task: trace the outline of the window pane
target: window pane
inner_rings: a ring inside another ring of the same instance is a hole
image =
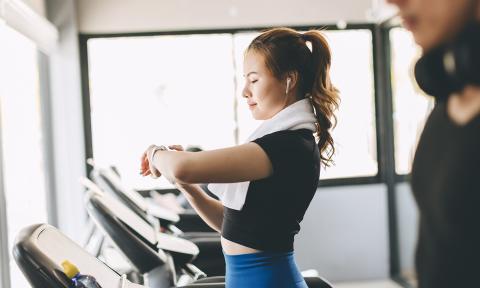
[[[7,27],[0,25],[0,71],[1,130],[3,140],[3,166],[7,207],[7,215],[9,250],[11,253],[14,240],[19,230],[26,226],[36,223],[47,222],[45,180],[42,150],[42,142],[38,80],[37,51],[35,45],[21,35]],[[12,258],[10,262],[12,287],[29,287],[25,279]]]
[[[332,134],[335,142],[336,152],[334,158],[336,165],[321,172],[321,179],[365,176],[373,176],[377,174],[377,158],[375,120],[375,110],[373,72],[372,43],[371,32],[367,30],[343,30],[339,31],[325,31],[332,51],[332,58],[331,77],[334,84],[340,89],[341,95],[340,109],[337,113],[338,123]],[[242,143],[260,123],[252,119],[251,114],[245,104],[245,99],[242,99],[241,94],[244,83],[243,74],[243,58],[244,52],[248,45],[258,33],[237,33],[235,37],[235,54],[237,87],[239,138]],[[354,54],[351,47],[356,47]]]
[[[395,144],[395,152],[396,174],[409,174],[411,169],[414,154],[421,131],[422,132],[426,119],[434,105],[433,98],[425,95],[419,89],[414,79],[414,66],[421,52],[419,47],[415,43],[411,34],[403,28],[395,28],[390,31],[391,47],[391,71],[392,83],[394,132]]]
[[[336,154],[334,158],[336,165],[323,172],[322,179],[351,177],[374,176],[378,173],[376,138],[375,111],[375,95],[373,73],[373,60],[372,37],[370,30],[339,30],[337,31],[326,31],[332,53],[332,60],[331,75],[332,81],[340,91],[341,101],[337,115],[338,121],[337,127],[333,131],[332,135],[335,142]]]
[[[147,188],[155,186],[171,187],[162,176],[161,181],[144,178],[139,175],[139,164],[141,153],[151,144],[170,144],[195,145],[207,150],[234,145],[234,72],[232,54],[232,38],[230,34],[140,37],[99,39],[89,39],[88,44],[92,131],[94,157],[97,164],[104,166],[113,164],[117,166],[126,184],[139,188]]]

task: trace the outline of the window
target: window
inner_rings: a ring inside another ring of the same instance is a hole
[[[199,146],[204,149],[213,149],[242,143],[260,123],[253,120],[241,94],[244,83],[243,72],[243,53],[250,42],[259,32],[236,33],[103,38],[92,38],[87,41],[93,156],[99,166],[116,165],[126,183],[137,188],[166,187],[171,186],[163,178],[162,181],[146,179],[138,175],[140,155],[147,146],[153,143],[174,143]],[[335,166],[322,172],[321,179],[369,176],[375,176],[377,172],[372,43],[371,30],[356,30],[326,31],[333,53],[332,80],[341,91],[342,102],[338,114],[338,124],[333,134],[336,145]],[[355,46],[355,54],[350,50]]]
[[[38,223],[47,223],[46,195],[42,143],[37,59],[37,48],[31,41],[10,28],[0,25],[0,69],[0,92],[2,147],[3,160],[4,186],[6,196],[9,255],[11,253],[15,238],[19,231],[26,226]],[[29,286],[12,257],[10,261],[11,277],[11,287],[29,287]]]
[[[414,154],[419,138],[424,126],[426,119],[434,105],[433,98],[425,95],[418,88],[414,79],[414,66],[419,57],[421,52],[419,47],[415,44],[411,33],[402,28],[394,28],[390,30],[391,50],[391,70],[393,105],[394,137],[394,141],[396,173],[400,175],[410,173]]]
[[[334,158],[336,165],[325,170],[321,179],[356,177],[374,176],[378,173],[376,138],[375,111],[375,95],[373,73],[373,62],[372,35],[369,30],[341,30],[325,32],[331,47],[332,55],[331,79],[340,91],[341,102],[337,115],[338,123],[332,134],[334,140],[336,144],[336,154]]]
[[[137,187],[158,185],[158,181],[139,176],[139,164],[141,154],[150,144],[157,143],[191,145],[199,146],[203,149],[212,149],[234,145],[234,94],[234,85],[232,51],[232,37],[228,34],[212,34],[208,35],[165,36],[100,39],[89,39],[88,44],[89,70],[91,105],[91,116],[94,160],[101,166],[116,165],[126,184]],[[160,187],[170,187],[162,176]]]

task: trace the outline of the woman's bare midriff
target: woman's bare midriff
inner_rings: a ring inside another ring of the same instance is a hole
[[[248,247],[242,245],[231,241],[221,237],[221,240],[222,248],[225,254],[230,255],[248,254],[260,252],[260,250],[258,250]]]

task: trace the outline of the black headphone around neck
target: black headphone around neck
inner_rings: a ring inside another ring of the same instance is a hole
[[[475,21],[470,21],[463,29],[453,40],[439,46],[425,53],[418,61],[415,66],[415,77],[420,88],[428,94],[434,96],[439,100],[445,100],[453,93],[461,91],[466,85],[476,85],[480,86],[480,23]]]

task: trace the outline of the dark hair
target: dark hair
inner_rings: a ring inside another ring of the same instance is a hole
[[[331,82],[329,74],[331,62],[331,54],[329,46],[325,37],[319,30],[311,30],[302,34],[290,28],[274,28],[264,32],[253,40],[247,49],[246,53],[251,50],[259,53],[263,55],[268,68],[276,78],[281,80],[288,73],[294,72],[298,73],[297,88],[297,97],[300,99],[310,97],[317,120],[317,130],[315,134],[320,152],[321,162],[326,166],[330,166],[333,162],[332,157],[335,151],[334,144],[330,131],[335,125],[337,120],[334,111],[338,108],[339,102],[339,91],[335,88]],[[307,45],[308,41],[311,45],[311,51]]]

